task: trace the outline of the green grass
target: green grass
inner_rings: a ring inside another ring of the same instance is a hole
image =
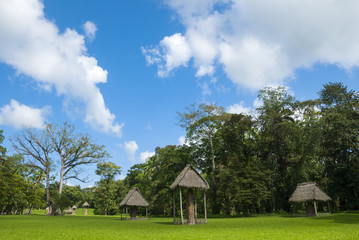
[[[119,216],[63,216],[26,215],[20,216],[7,215],[0,216],[0,240],[13,239],[19,240],[24,239],[84,239],[88,240],[95,239],[207,239],[316,239],[359,239],[359,213],[344,213],[314,218],[298,218],[275,216],[264,216],[241,218],[219,218],[209,219],[207,224],[191,226],[185,225],[172,225],[172,218],[151,218],[146,221],[124,221],[120,220]]]

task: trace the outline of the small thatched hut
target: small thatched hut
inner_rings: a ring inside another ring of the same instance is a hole
[[[120,207],[125,206],[126,210],[126,221],[127,219],[127,208],[129,205],[130,209],[130,218],[131,220],[135,220],[136,219],[137,207],[146,207],[146,220],[147,218],[147,208],[149,205],[149,204],[140,192],[138,188],[136,187],[135,187],[131,189],[122,201],[121,200]]]
[[[83,215],[87,215],[88,213],[88,209],[90,206],[88,202],[87,201],[81,206],[85,207],[85,214]]]
[[[184,223],[183,215],[182,202],[182,192],[181,188],[188,188],[187,193],[186,199],[187,219],[188,224],[197,224],[197,205],[194,196],[193,189],[198,189],[203,190],[204,194],[204,213],[205,217],[204,222],[207,223],[206,199],[206,192],[209,188],[209,184],[207,182],[198,172],[191,164],[188,164],[177,177],[170,187],[173,192],[173,215],[174,223],[176,223],[175,218],[175,201],[174,190],[178,188],[179,189],[180,197],[181,222]]]
[[[317,201],[319,201],[328,202],[328,209],[330,212],[330,208],[329,201],[331,201],[331,198],[324,192],[320,189],[316,183],[312,182],[307,182],[303,183],[299,183],[296,188],[292,195],[289,199],[290,202],[305,202],[307,203],[306,214],[308,216],[317,216]]]

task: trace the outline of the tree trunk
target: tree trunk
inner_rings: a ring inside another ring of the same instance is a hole
[[[187,222],[190,226],[191,225],[195,224],[195,219],[194,202],[194,194],[192,188],[188,189],[186,198],[186,202],[187,218]]]
[[[46,169],[46,201],[49,208],[49,210],[47,214],[48,215],[54,215],[53,210],[52,203],[50,201],[50,176],[49,169]]]
[[[135,206],[133,206],[132,208],[131,206],[130,219],[132,220],[136,220],[136,218],[137,210]]]
[[[63,187],[64,170],[64,161],[62,160],[61,168],[60,173],[60,178],[59,187],[59,191],[58,189],[59,196],[61,196]]]

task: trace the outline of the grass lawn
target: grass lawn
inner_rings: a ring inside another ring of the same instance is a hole
[[[19,240],[22,239],[84,239],[88,240],[93,239],[204,239],[310,239],[359,239],[359,213],[344,213],[314,218],[298,218],[275,216],[262,216],[242,218],[221,218],[209,219],[207,224],[190,226],[186,225],[172,225],[172,218],[151,218],[146,221],[123,221],[117,216],[73,216],[69,215],[64,217],[58,216],[53,217],[44,215],[0,216],[0,240],[11,239]]]

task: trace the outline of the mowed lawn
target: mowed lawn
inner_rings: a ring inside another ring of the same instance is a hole
[[[343,213],[314,218],[298,218],[275,216],[265,216],[234,218],[221,218],[209,219],[207,224],[191,226],[185,225],[172,225],[172,218],[151,218],[146,221],[123,221],[117,216],[75,216],[53,217],[41,215],[5,216],[7,215],[0,216],[0,240],[11,239],[17,240],[24,239],[84,239],[88,240],[93,239],[204,239],[310,239],[359,239],[359,213]]]

